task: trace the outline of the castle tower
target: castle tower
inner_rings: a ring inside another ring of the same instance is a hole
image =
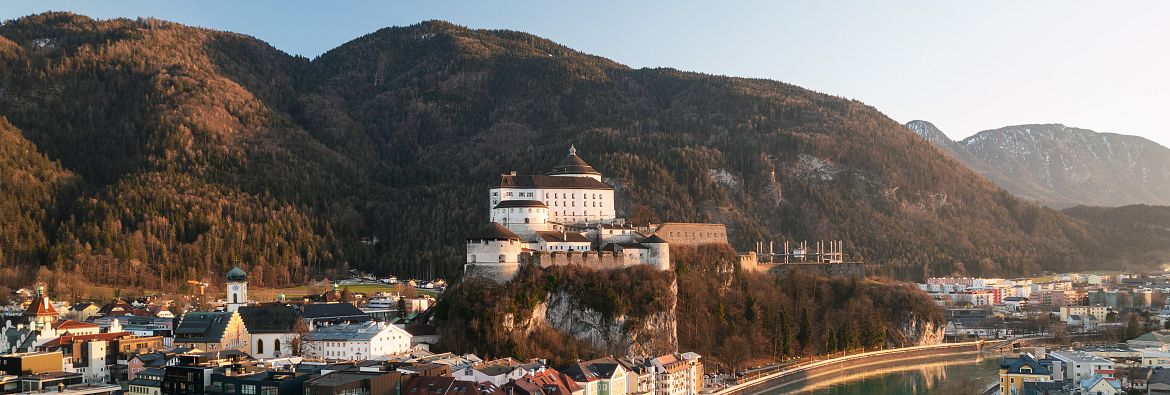
[[[464,268],[466,277],[483,277],[493,279],[499,282],[505,282],[511,280],[519,270],[519,256],[527,245],[520,236],[498,223],[493,222],[467,239],[467,259]]]
[[[671,269],[669,251],[669,245],[665,240],[654,234],[642,241],[641,244],[647,247],[650,251],[647,255],[645,264],[653,265],[660,270],[667,271]]]
[[[227,279],[226,285],[227,287],[227,298],[226,310],[232,312],[237,311],[239,307],[247,305],[247,290],[246,273],[237,266],[226,273]]]

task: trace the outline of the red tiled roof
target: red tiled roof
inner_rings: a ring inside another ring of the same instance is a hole
[[[95,324],[86,322],[82,322],[73,320],[65,320],[54,325],[53,328],[57,330],[79,329],[83,328],[90,329],[95,328],[99,328],[99,326]]]
[[[25,315],[30,317],[51,316],[59,316],[59,314],[47,296],[42,296],[40,299],[30,304],[25,313]]]

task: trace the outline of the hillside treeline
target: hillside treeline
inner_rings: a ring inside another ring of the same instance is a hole
[[[828,278],[795,270],[784,276],[740,270],[735,252],[726,246],[710,244],[694,248],[672,247],[671,252],[678,278],[678,307],[680,347],[703,355],[705,359],[723,367],[742,368],[749,361],[768,361],[841,352],[855,352],[918,344],[925,329],[940,329],[946,322],[941,308],[912,284],[874,277]]]

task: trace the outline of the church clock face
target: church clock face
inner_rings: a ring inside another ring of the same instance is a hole
[[[239,285],[232,285],[231,290],[234,291],[239,291],[240,287]]]

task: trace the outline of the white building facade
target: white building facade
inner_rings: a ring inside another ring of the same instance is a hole
[[[303,337],[303,356],[308,359],[328,361],[339,361],[362,360],[384,356],[404,353],[410,351],[411,335],[403,329],[381,322],[367,322],[354,324],[343,324],[318,327]]]

